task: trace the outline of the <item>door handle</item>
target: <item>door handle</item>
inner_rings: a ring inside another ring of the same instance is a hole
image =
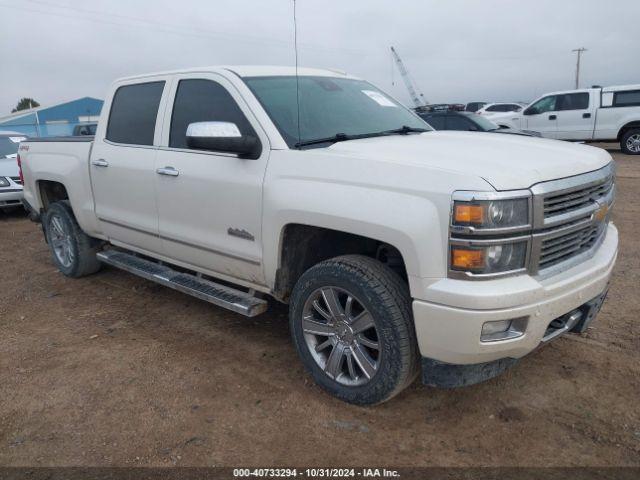
[[[172,167],[166,167],[162,168],[158,168],[156,171],[157,174],[168,176],[175,176],[173,177],[179,176],[179,171]]]
[[[109,165],[109,164],[106,160],[102,159],[97,159],[99,160],[94,160],[91,162],[93,166],[100,167],[108,167]]]
[[[583,113],[582,118],[589,119],[587,118],[591,118],[591,113]]]
[[[555,115],[550,115],[549,118],[549,120],[556,120],[557,118],[557,116]]]

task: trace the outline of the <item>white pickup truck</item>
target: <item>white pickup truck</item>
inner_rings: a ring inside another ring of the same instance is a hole
[[[544,95],[519,112],[499,113],[488,116],[490,120],[503,127],[513,128],[526,131],[537,132],[544,137],[562,140],[583,141],[604,141],[619,142],[623,152],[632,155],[640,155],[640,85],[611,86],[549,93]]]
[[[435,132],[415,114],[372,85],[353,76],[329,71],[289,67],[245,67],[206,68],[141,76],[115,81],[106,99],[95,137],[31,139],[21,143],[19,155],[25,186],[25,200],[34,220],[41,220],[54,263],[69,278],[96,273],[103,262],[248,316],[264,313],[269,300],[289,303],[291,335],[304,365],[320,386],[343,400],[361,405],[386,401],[412,382],[421,370],[424,383],[445,387],[468,385],[495,376],[540,345],[564,333],[585,331],[602,304],[617,254],[618,232],[609,219],[614,197],[614,167],[611,156],[602,149],[523,136],[489,135],[473,132]]]

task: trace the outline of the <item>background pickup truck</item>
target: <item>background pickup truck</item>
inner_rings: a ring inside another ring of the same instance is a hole
[[[40,219],[57,268],[70,278],[96,273],[103,262],[247,316],[262,314],[270,299],[289,304],[291,337],[304,364],[319,386],[346,401],[365,405],[385,401],[411,383],[421,370],[424,383],[446,387],[467,385],[495,376],[534,349],[564,333],[584,331],[600,309],[617,254],[618,232],[609,220],[615,192],[612,158],[605,150],[538,138],[470,132],[435,132],[415,114],[367,82],[345,74],[319,70],[280,67],[218,67],[148,75],[118,80],[108,93],[95,136],[28,140],[20,144],[19,156],[25,183],[25,201],[36,220]]]
[[[640,84],[613,87],[584,89],[550,93],[542,96],[520,112],[494,114],[487,118],[501,126],[540,133],[543,137],[563,140],[586,141],[618,141],[624,154],[640,155]]]

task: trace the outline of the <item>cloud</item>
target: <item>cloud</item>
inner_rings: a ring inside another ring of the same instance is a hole
[[[521,2],[502,0],[394,1],[372,0],[297,0],[300,65],[342,69],[367,79],[409,104],[409,98],[397,70],[392,65],[388,46],[395,45],[424,97],[434,102],[465,102],[475,100],[530,100],[545,92],[573,88],[575,59],[572,49],[583,46],[590,50],[584,54],[582,85],[640,83],[640,69],[633,56],[640,45],[640,31],[635,23],[640,13],[638,0],[611,0],[605,10],[597,0],[580,0]],[[21,96],[31,96],[44,105],[88,95],[101,98],[114,78],[140,73],[216,64],[266,64],[293,65],[292,0],[185,0],[181,2],[142,0],[97,0],[90,2],[66,0],[0,0],[0,51],[1,65],[0,114],[9,112]]]

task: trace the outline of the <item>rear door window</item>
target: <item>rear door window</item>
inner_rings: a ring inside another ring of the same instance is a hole
[[[558,96],[557,110],[561,111],[574,110],[584,110],[589,108],[589,92],[581,92],[583,93],[566,94]]]
[[[107,129],[106,139],[116,143],[136,145],[153,145],[157,114],[165,83],[164,81],[159,81],[119,87],[114,95],[111,107]]]

